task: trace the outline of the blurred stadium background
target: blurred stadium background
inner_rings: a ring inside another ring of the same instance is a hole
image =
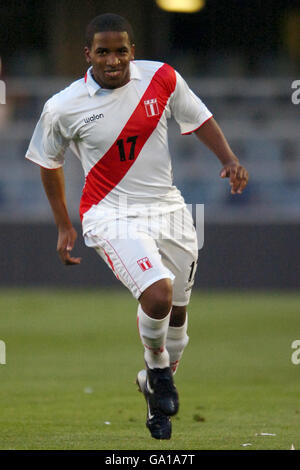
[[[219,164],[215,157],[193,137],[181,137],[176,123],[170,123],[170,146],[173,157],[174,179],[188,203],[205,203],[205,244],[201,252],[196,286],[217,287],[295,288],[299,286],[300,189],[299,116],[300,106],[292,103],[292,82],[300,77],[300,9],[297,0],[199,1],[200,10],[193,13],[163,11],[154,0],[103,1],[28,1],[0,3],[1,80],[6,84],[6,104],[0,104],[0,201],[1,285],[107,285],[115,282],[114,278],[84,246],[80,237],[75,251],[84,257],[81,267],[70,271],[61,266],[55,253],[56,233],[49,207],[40,182],[38,167],[23,159],[29,140],[46,99],[72,81],[84,75],[87,66],[83,54],[85,26],[96,14],[110,11],[126,16],[134,25],[138,58],[167,61],[179,71],[212,111],[223,129],[233,149],[250,172],[250,185],[241,197],[230,197],[228,185],[219,179]],[[65,169],[69,210],[80,232],[78,207],[83,180],[79,162],[69,153]]]
[[[291,362],[292,342],[299,338],[300,230],[300,105],[292,102],[293,82],[300,79],[300,9],[298,0],[195,0],[202,8],[192,13],[164,11],[155,0],[87,0],[83,2],[51,0],[29,0],[0,2],[1,85],[6,84],[6,104],[0,104],[0,337],[7,345],[7,365],[0,364],[0,449],[242,449],[243,443],[252,443],[247,449],[290,449],[292,444],[299,450],[299,364]],[[69,268],[62,265],[56,253],[56,228],[40,181],[39,168],[26,160],[24,156],[35,125],[47,98],[84,74],[87,67],[83,54],[85,26],[96,14],[112,12],[126,16],[133,25],[136,34],[137,58],[166,61],[179,71],[212,111],[223,129],[233,149],[250,172],[249,186],[241,197],[230,196],[228,183],[219,178],[220,167],[216,158],[192,136],[181,137],[176,123],[170,122],[170,148],[173,159],[174,179],[188,203],[205,203],[205,237],[190,308],[190,341],[176,378],[181,397],[181,411],[174,421],[174,438],[169,442],[152,442],[144,425],[146,406],[134,387],[135,373],[143,366],[141,345],[135,327],[136,302],[93,251],[84,247],[77,209],[84,178],[79,163],[69,152],[65,168],[68,206],[79,235],[74,255],[83,257],[80,267]],[[180,4],[186,7],[190,0],[181,0]]]

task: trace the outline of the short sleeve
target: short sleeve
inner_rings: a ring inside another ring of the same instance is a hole
[[[212,114],[204,104],[199,97],[196,96],[178,72],[176,72],[176,86],[170,101],[171,113],[179,125],[182,134],[190,134],[196,130],[209,119],[213,116]]]
[[[45,105],[39,120],[36,126],[27,151],[25,157],[43,167],[50,169],[55,169],[63,166],[65,160],[64,157],[65,152],[69,144],[69,140],[63,135],[59,125],[58,120],[51,109],[50,99]]]

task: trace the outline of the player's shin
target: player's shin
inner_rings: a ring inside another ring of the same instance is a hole
[[[187,345],[189,341],[189,337],[187,334],[188,321],[188,317],[186,313],[186,319],[184,324],[179,327],[169,326],[167,336],[166,343],[166,347],[168,351],[170,360],[170,366],[174,375],[176,372],[181,358],[183,354],[184,350]]]
[[[138,326],[141,339],[145,349],[144,357],[145,361],[149,368],[153,369],[156,368],[162,368],[169,367],[169,354],[166,348],[166,339],[169,325],[170,313],[162,319],[156,319],[149,317],[142,309],[140,304],[138,310]]]

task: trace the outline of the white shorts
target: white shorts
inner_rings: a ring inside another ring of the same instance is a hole
[[[173,284],[173,306],[186,306],[189,302],[197,265],[198,253],[197,235],[190,212],[185,208],[160,216],[152,216],[151,218],[133,217],[119,218],[95,227],[84,235],[85,244],[95,249],[113,271],[115,275],[131,292],[137,300],[146,288],[160,279],[169,278]]]

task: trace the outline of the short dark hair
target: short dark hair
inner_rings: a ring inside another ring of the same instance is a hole
[[[107,13],[95,17],[88,25],[86,31],[86,45],[91,48],[95,34],[99,32],[112,31],[127,32],[129,38],[130,44],[134,44],[134,37],[132,28],[129,22],[123,17],[116,14]]]

